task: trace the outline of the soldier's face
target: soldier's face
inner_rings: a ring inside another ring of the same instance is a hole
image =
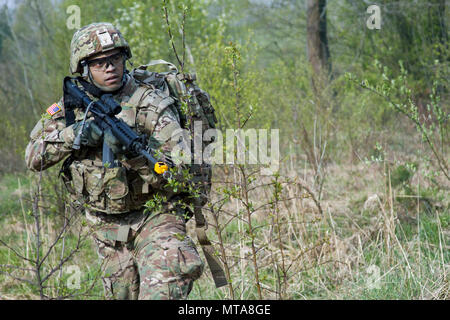
[[[115,49],[111,51],[106,53],[102,53],[93,56],[88,59],[88,65],[92,76],[94,81],[98,84],[102,86],[106,87],[113,91],[120,88],[124,69],[124,61],[123,56],[120,49]]]

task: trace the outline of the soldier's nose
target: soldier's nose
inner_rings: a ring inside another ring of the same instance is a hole
[[[110,71],[115,71],[116,68],[114,64],[109,61],[108,60],[105,71],[109,72]]]

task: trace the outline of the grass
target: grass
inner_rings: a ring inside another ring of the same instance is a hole
[[[0,299],[39,299],[40,295],[37,286],[17,279],[18,278],[36,282],[35,273],[26,269],[34,269],[36,265],[18,256],[14,251],[23,257],[32,260],[36,259],[36,234],[35,221],[31,213],[32,212],[30,188],[31,182],[30,176],[22,175],[5,175],[0,178],[0,184],[2,188],[0,207],[1,212],[0,219],[2,230],[0,239],[8,246],[0,244]],[[71,266],[80,269],[80,291],[85,291],[89,286],[94,285],[93,289],[86,295],[74,299],[81,299],[102,297],[103,292],[100,281],[95,276],[98,269],[97,256],[89,239],[80,246],[79,252],[65,263],[63,268],[55,273],[44,285],[49,286],[45,292],[51,296],[56,296],[75,291],[67,288],[69,278],[75,275],[69,271]],[[42,246],[39,252],[41,259],[53,243],[57,233],[62,227],[62,216],[55,214],[56,208],[54,204],[50,203],[40,216]],[[62,253],[66,257],[77,245],[78,235],[72,228],[64,235],[64,241],[58,241],[43,264],[41,269],[43,275],[58,265]],[[80,226],[80,221],[73,226]],[[14,268],[5,266],[14,266]]]
[[[29,182],[27,178],[23,175],[6,175],[0,178],[0,220],[7,216],[13,215],[21,212],[20,193],[24,194],[29,186]],[[21,188],[18,187],[20,183]]]
[[[339,167],[331,169],[341,172],[328,181],[328,193],[321,203],[328,214],[317,221],[307,223],[300,227],[288,218],[289,212],[284,210],[279,213],[289,226],[283,227],[283,238],[285,257],[292,268],[288,273],[288,282],[283,294],[284,299],[449,299],[448,278],[450,253],[448,197],[431,208],[428,202],[413,200],[414,204],[409,211],[404,212],[404,203],[393,198],[393,194],[402,190],[392,190],[392,196],[387,192],[376,163],[368,168],[366,164],[350,168]],[[230,223],[223,232],[224,242],[228,248],[226,258],[234,262],[231,274],[235,296],[242,299],[256,299],[254,271],[250,263],[251,255],[246,247],[238,247],[248,235],[237,229],[236,224]],[[280,250],[275,246],[268,250],[263,250],[257,256],[263,290],[263,298],[279,298],[280,289],[277,283],[280,273]],[[230,295],[228,288],[215,289],[208,272],[196,283],[189,299],[229,299]],[[260,224],[258,232],[259,248],[271,245],[264,238],[271,229],[270,224]],[[311,212],[297,199],[297,216],[306,221],[311,217]],[[368,195],[379,194],[375,206],[364,208]],[[236,199],[225,207],[226,212],[232,212],[236,205]],[[267,265],[267,255],[276,256],[277,263]],[[300,261],[294,261],[293,257],[297,257],[299,249],[306,252]],[[355,172],[365,177],[358,182],[351,179]],[[270,221],[270,214],[262,218],[258,213],[258,220]],[[222,225],[229,217],[225,213],[221,220]],[[244,257],[243,269],[241,262],[235,257]],[[210,237],[216,240],[214,232],[210,230]],[[317,245],[316,250],[307,250]],[[335,201],[342,197],[345,201]],[[338,191],[332,195],[333,188]],[[242,277],[246,280],[242,286]]]
[[[233,196],[225,203],[218,217],[222,233],[225,256],[219,253],[220,258],[227,260],[231,276],[232,293],[229,287],[215,288],[208,267],[194,286],[188,299],[231,299],[259,299],[255,274],[257,270],[263,299],[449,299],[448,277],[450,256],[448,197],[430,194],[431,203],[415,198],[398,198],[403,191],[401,186],[389,190],[381,164],[362,164],[349,166],[330,166],[322,203],[323,215],[319,214],[316,206],[303,190],[288,184],[283,185],[282,195],[290,200],[284,200],[273,207],[273,189],[269,186],[260,188],[249,195],[255,208],[266,203],[271,204],[252,213],[252,231],[249,227],[242,200]],[[0,206],[1,240],[25,252],[28,244],[28,251],[32,254],[32,232],[33,218],[25,213],[32,207],[18,191],[19,181],[25,191],[31,184],[27,176],[4,175],[0,180],[2,188]],[[90,296],[82,296],[75,299],[101,298],[102,290],[100,280],[95,281],[97,257],[92,244],[89,240],[68,264],[78,266],[81,272],[81,288],[85,290],[94,280],[94,287]],[[39,294],[36,288],[0,273],[0,298],[5,299],[39,299]],[[25,266],[24,262],[10,250],[0,245],[0,265]],[[48,213],[43,220],[46,231],[53,232],[58,229],[58,216]],[[65,269],[60,280],[52,280],[51,284],[59,288],[62,293],[72,274]],[[208,214],[209,228],[207,233],[218,249],[218,239],[211,214]],[[221,192],[213,193],[212,202],[219,201],[223,195],[222,188],[228,184],[218,181],[214,187]],[[76,247],[76,234],[69,233],[65,241],[66,250]],[[256,261],[258,270],[254,268],[250,230],[255,235]],[[188,223],[188,234],[196,241],[194,220]],[[49,266],[58,262],[58,253],[49,257]],[[411,179],[409,186],[412,191],[417,189]],[[261,185],[267,181],[260,179],[252,183]],[[58,244],[55,252],[60,253],[62,245]],[[58,206],[50,206],[52,213]],[[427,190],[427,185],[421,185],[422,190]],[[205,261],[199,245],[199,251]],[[219,172],[215,177],[221,177]]]

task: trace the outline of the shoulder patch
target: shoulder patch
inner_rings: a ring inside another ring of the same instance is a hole
[[[52,104],[47,110],[46,110],[49,115],[52,116],[56,114],[62,110],[59,104],[57,103]]]

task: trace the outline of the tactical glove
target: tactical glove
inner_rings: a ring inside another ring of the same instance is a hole
[[[99,146],[102,140],[103,133],[100,127],[92,120],[86,120],[83,130],[81,134],[81,145],[92,147]],[[62,137],[67,147],[71,148],[76,138],[79,134],[82,127],[82,122],[80,121],[66,128],[62,132]]]
[[[112,133],[110,129],[107,129],[104,133],[104,140],[114,154],[118,155],[119,154],[124,154],[125,152],[124,147],[119,141]]]

